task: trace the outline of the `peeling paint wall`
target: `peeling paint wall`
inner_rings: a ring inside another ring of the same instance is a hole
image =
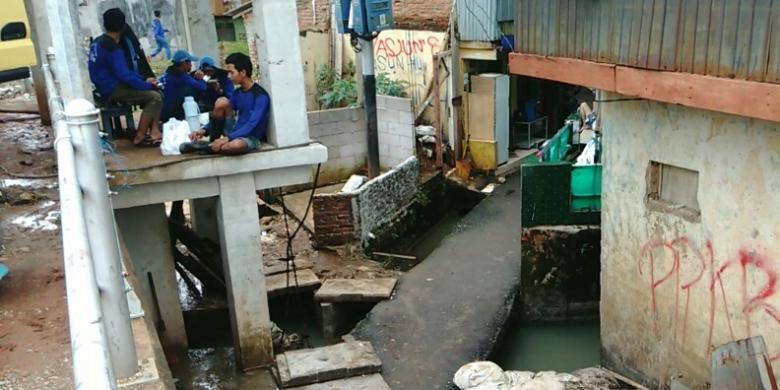
[[[602,226],[601,333],[604,354],[608,365],[647,380],[667,383],[674,369],[684,375],[683,383],[693,386],[704,386],[709,379],[711,347],[751,336],[761,335],[765,338],[776,375],[780,374],[780,295],[778,283],[780,258],[780,124],[648,101],[625,101],[603,104],[604,158]],[[698,171],[698,201],[701,212],[701,222],[690,222],[673,214],[650,210],[646,205],[646,174],[650,160]],[[623,98],[617,94],[603,94],[602,99]]]

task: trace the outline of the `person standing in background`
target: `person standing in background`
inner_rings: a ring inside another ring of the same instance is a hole
[[[149,56],[153,58],[164,49],[167,61],[171,59],[171,52],[169,44],[165,37],[165,33],[170,32],[162,26],[161,19],[161,13],[158,9],[154,11],[155,18],[153,21],[153,31],[154,39],[157,44],[157,47],[151,55]]]

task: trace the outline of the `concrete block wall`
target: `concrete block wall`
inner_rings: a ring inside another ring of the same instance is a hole
[[[314,111],[308,113],[310,136],[313,140],[320,142],[328,148],[328,162],[322,165],[319,184],[336,182],[345,179],[365,166],[367,153],[367,135],[364,110],[360,108],[345,108],[332,110]]]
[[[419,163],[416,157],[409,157],[402,163],[387,172],[365,184],[356,191],[357,203],[355,210],[358,214],[359,226],[357,230],[361,243],[367,244],[373,230],[392,221],[410,202],[418,191],[420,175],[419,170]]]
[[[349,193],[339,193],[335,194],[316,194],[313,200],[315,239],[318,245],[340,245],[352,241],[355,237],[355,220],[353,210],[353,194]]]
[[[410,157],[416,155],[414,117],[411,99],[386,96],[379,95],[377,99],[377,109],[379,140],[380,166],[384,169],[389,169],[404,162]]]

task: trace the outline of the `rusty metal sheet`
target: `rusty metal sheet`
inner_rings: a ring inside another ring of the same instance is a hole
[[[746,78],[750,80],[764,80],[767,72],[767,65],[769,57],[769,45],[770,23],[772,12],[772,0],[756,0],[754,7],[752,29],[752,35],[750,39],[749,63]]]
[[[719,74],[720,56],[722,46],[721,41],[724,25],[726,3],[734,0],[713,0],[710,12],[709,38],[708,43],[705,74],[715,76]]]
[[[774,82],[780,82],[780,1],[775,0],[772,4],[772,13],[771,30],[773,35],[770,37],[771,45],[769,49],[769,56],[768,60],[766,80]]]
[[[729,1],[725,4],[723,12],[724,16],[720,42],[720,56],[718,60],[718,69],[717,76],[724,77],[733,78],[735,74],[734,61],[736,56],[737,42],[737,34],[740,27],[739,23],[740,19],[739,17],[741,1]],[[740,42],[740,45],[745,45],[745,42]],[[749,46],[749,40],[746,45]]]
[[[699,0],[696,23],[696,30],[693,65],[694,73],[702,74],[706,74],[707,70],[708,53],[710,33],[710,27],[712,4],[711,0]]]
[[[678,61],[678,70],[682,72],[694,73],[694,66],[697,32],[697,25],[698,1],[682,1],[682,13],[680,26],[680,34],[679,46],[677,51]]]
[[[660,60],[663,42],[664,24],[666,15],[665,12],[665,5],[666,1],[660,0],[656,0],[652,2],[652,15],[647,55],[647,62],[646,67],[652,69],[660,69]]]
[[[567,41],[567,56],[572,58],[576,57],[576,39],[577,29],[576,6],[577,0],[564,0],[567,4],[568,26],[566,39]]]
[[[679,68],[678,55],[678,49],[681,45],[680,44],[681,37],[679,33],[682,15],[682,0],[667,0],[665,5],[662,26],[661,46],[659,50],[659,59],[658,68],[662,70],[671,71],[677,71]]]

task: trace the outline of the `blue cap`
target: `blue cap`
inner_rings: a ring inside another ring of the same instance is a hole
[[[191,55],[190,53],[185,50],[179,50],[177,51],[176,51],[173,57],[172,61],[174,65],[178,65],[184,62],[189,61],[198,61],[199,58]]]
[[[199,68],[202,70],[206,68],[216,68],[216,65],[214,59],[208,56],[205,56],[200,59]]]

